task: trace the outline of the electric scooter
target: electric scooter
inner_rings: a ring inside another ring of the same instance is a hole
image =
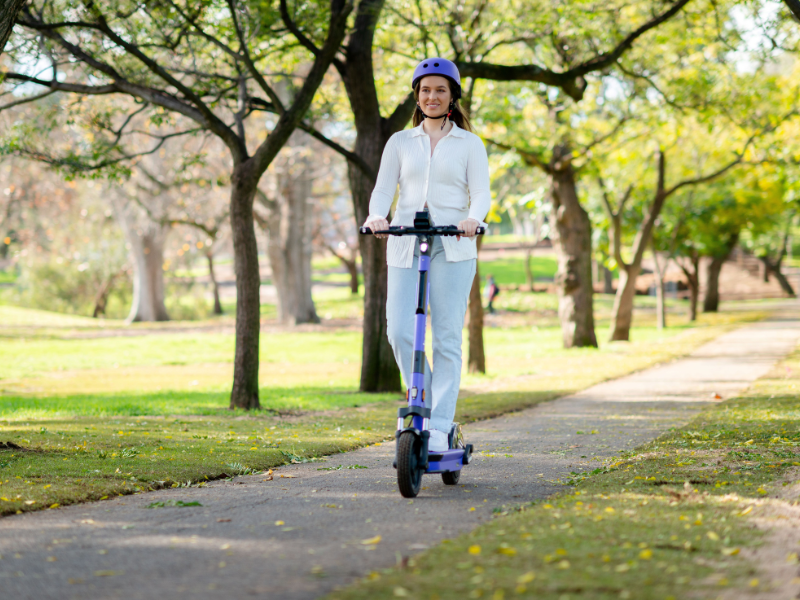
[[[464,443],[460,425],[454,424],[448,436],[449,449],[443,452],[429,453],[428,444],[430,433],[427,426],[431,415],[431,408],[425,405],[424,371],[426,362],[425,351],[426,320],[430,286],[429,282],[430,252],[433,237],[463,235],[463,231],[454,226],[432,226],[427,210],[415,214],[413,227],[393,226],[388,229],[374,232],[368,227],[360,227],[360,234],[384,234],[402,236],[416,236],[419,241],[418,282],[415,320],[414,349],[410,387],[407,391],[408,406],[398,410],[396,438],[396,453],[393,465],[397,471],[398,485],[401,495],[407,498],[415,498],[419,493],[423,474],[441,474],[445,485],[457,485],[462,467],[470,462],[474,445]],[[482,236],[485,228],[479,227],[477,233]]]

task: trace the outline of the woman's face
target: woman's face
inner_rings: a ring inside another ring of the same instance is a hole
[[[430,117],[438,117],[447,113],[452,97],[448,81],[445,77],[432,75],[421,78],[418,101],[423,112]]]

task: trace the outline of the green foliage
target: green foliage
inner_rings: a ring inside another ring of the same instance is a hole
[[[20,290],[15,301],[33,308],[59,312],[67,314],[92,315],[98,290],[105,282],[98,279],[98,273],[82,267],[85,262],[53,260],[38,264],[30,262],[17,282]],[[129,279],[125,278],[114,287],[109,301],[108,316],[120,318],[126,315],[131,302],[132,286]]]

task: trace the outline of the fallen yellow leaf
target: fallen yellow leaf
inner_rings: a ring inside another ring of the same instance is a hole
[[[362,545],[372,545],[377,544],[381,541],[382,537],[379,535],[375,536],[375,537],[363,540],[361,542]]]
[[[708,538],[714,541],[718,541],[720,539],[718,534],[712,531],[708,531],[706,535]]]
[[[528,572],[518,577],[517,582],[517,583],[521,585],[532,582],[535,578],[535,573],[533,572]]]
[[[734,556],[739,554],[740,550],[739,548],[735,547],[731,548],[722,548],[721,551],[722,554],[728,556]]]
[[[745,509],[740,512],[739,515],[742,516],[749,514],[753,509],[753,505],[749,506]]]
[[[513,556],[516,555],[517,551],[513,548],[509,547],[500,547],[497,551],[498,553],[509,556]]]
[[[55,509],[59,507],[60,505],[57,503],[55,503],[50,506],[50,509]]]
[[[470,545],[468,549],[469,554],[475,555],[479,555],[481,552],[481,547],[478,545]]]
[[[280,520],[276,521],[275,520],[275,525],[278,526],[284,525],[285,524],[284,521]]]
[[[643,560],[649,560],[651,559],[653,555],[653,551],[649,549],[644,549],[646,550],[642,550],[639,554],[639,558]]]

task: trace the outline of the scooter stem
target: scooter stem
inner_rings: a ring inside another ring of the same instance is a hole
[[[429,295],[429,284],[428,275],[430,264],[431,239],[427,236],[419,236],[420,253],[418,263],[419,278],[417,284],[417,300],[415,314],[414,341],[414,350],[412,366],[409,406],[425,407],[425,367],[426,363],[425,352],[425,343],[427,310]],[[427,420],[420,416],[416,415],[412,419],[412,426],[420,431],[426,430],[428,425]]]

